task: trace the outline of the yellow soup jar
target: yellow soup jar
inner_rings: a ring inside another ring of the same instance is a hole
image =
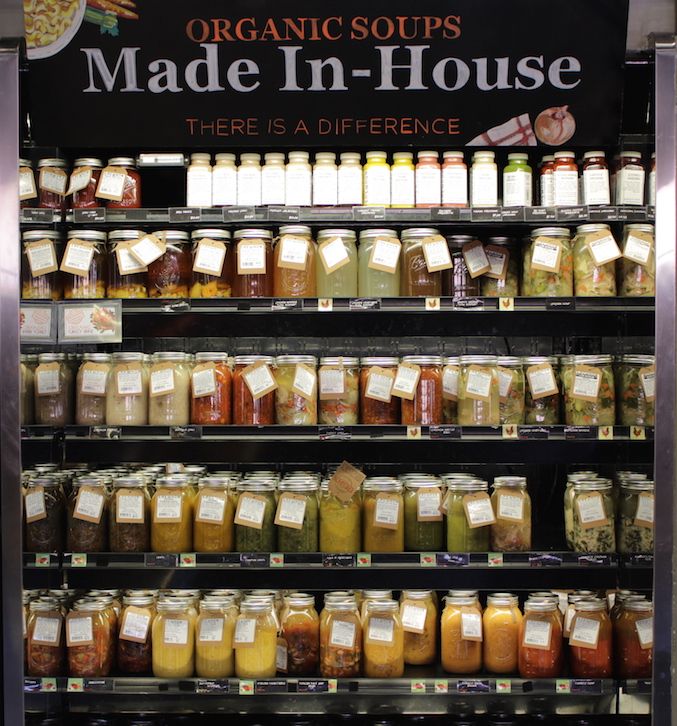
[[[404,662],[408,665],[427,665],[435,663],[437,652],[436,648],[437,636],[438,608],[436,598],[432,590],[405,590],[402,594],[400,606],[400,615],[404,632]]]
[[[157,613],[152,626],[152,653],[153,675],[157,678],[185,678],[193,676],[195,656],[195,626],[196,616],[190,600],[183,598],[173,598],[166,600],[160,600],[157,605]]]
[[[229,479],[224,477],[206,477],[199,482],[197,495],[195,499],[193,527],[193,548],[195,552],[231,552],[234,547],[234,521],[235,506],[234,499],[229,490]]]
[[[321,496],[319,508],[319,544],[321,552],[330,553],[356,553],[360,551],[362,538],[361,533],[361,493],[359,488],[346,502],[332,494],[328,487],[323,486]]]
[[[249,601],[243,601],[240,608],[240,613],[236,622],[233,643],[235,650],[235,673],[238,678],[253,679],[273,678],[276,673],[276,661],[278,624],[275,616],[272,602],[260,599]]]
[[[378,600],[368,602],[364,628],[364,676],[368,678],[402,678],[404,671],[404,633],[399,613],[399,602],[392,600]]]
[[[225,597],[221,599],[207,599],[200,602],[200,612],[196,625],[195,662],[196,676],[204,678],[227,678],[233,676],[235,669],[233,639],[238,612],[233,597]]]
[[[404,511],[403,488],[402,483],[395,479],[384,477],[366,479],[363,485],[363,545],[366,552],[404,552]]]
[[[519,609],[517,596],[507,593],[496,593],[488,596],[486,609],[483,615],[483,660],[486,671],[495,674],[511,674],[516,672],[518,668],[519,632],[522,619],[522,615]]]
[[[482,667],[482,614],[476,599],[469,597],[445,597],[445,608],[442,615],[441,624],[441,660],[444,671],[453,674],[473,674],[479,672]]]
[[[151,501],[151,548],[153,552],[191,552],[193,541],[192,531],[194,494],[192,489],[184,478],[162,477],[156,481],[156,489]]]

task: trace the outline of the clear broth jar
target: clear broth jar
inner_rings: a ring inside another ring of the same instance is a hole
[[[530,240],[526,242],[523,251],[522,295],[526,297],[573,297],[573,258],[569,232],[568,228],[552,227],[533,229]],[[561,248],[558,254],[557,247]],[[539,266],[534,269],[533,265]]]
[[[205,298],[212,299],[232,297],[234,279],[236,272],[236,266],[235,255],[231,245],[231,234],[228,230],[216,229],[198,229],[191,232],[193,265],[198,261],[197,257],[201,240],[207,239],[225,244],[225,253],[220,274],[213,274],[193,270],[190,292],[190,298]]]
[[[39,363],[35,373],[35,424],[62,427],[73,423],[74,384],[72,368],[68,365],[65,353],[41,353],[39,357]]]
[[[345,229],[324,229],[319,231],[317,236],[318,252],[320,259],[316,266],[317,276],[317,296],[324,298],[353,298],[358,296],[358,255],[356,243],[356,234],[353,230]]]
[[[76,378],[75,424],[80,425],[99,426],[106,424],[106,396],[112,358],[110,354],[102,353],[85,353]]]
[[[358,260],[358,296],[382,298],[400,296],[401,256],[401,247],[395,230],[373,228],[360,231],[359,237]],[[383,256],[375,262],[383,267],[390,267],[392,271],[370,267],[371,259],[375,249]],[[395,265],[390,264],[395,258]]]
[[[460,367],[458,413],[458,423],[463,426],[496,426],[500,424],[500,403],[497,361],[496,356],[474,355],[460,356]]]
[[[27,300],[61,300],[63,296],[63,274],[58,269],[48,272],[41,272],[50,267],[59,266],[63,252],[63,247],[60,234],[52,230],[27,230],[22,233],[23,247],[23,253],[21,257],[21,298]]]
[[[274,269],[272,240],[273,236],[271,230],[257,229],[240,229],[234,233],[237,261],[233,289],[233,296],[239,298],[272,297],[274,288]]]
[[[190,369],[184,353],[178,352],[160,352],[153,355],[149,376],[149,403],[148,420],[150,425],[160,426],[175,425],[185,426],[190,422],[190,396],[191,380]]]
[[[110,231],[108,238],[109,244],[107,297],[114,299],[141,299],[148,298],[148,285],[147,268],[138,268],[138,262],[132,256],[127,247],[128,244],[141,238],[145,234],[140,230],[122,229]],[[130,266],[138,271],[127,274],[122,274],[118,260],[118,256]]]
[[[278,237],[274,247],[274,254],[273,295],[282,298],[313,298],[317,296],[316,278],[317,274],[317,246],[312,237],[311,227],[303,225],[287,225],[280,228]],[[285,265],[292,264],[293,268]],[[304,266],[300,270],[299,265]]]

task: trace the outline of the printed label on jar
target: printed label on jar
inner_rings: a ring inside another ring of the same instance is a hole
[[[485,277],[493,279],[502,280],[506,279],[510,257],[509,250],[500,246],[492,245],[487,245],[484,249],[485,254],[491,268],[485,273]]]
[[[284,492],[279,499],[274,522],[277,526],[282,526],[293,529],[301,530],[303,526],[307,504],[307,499],[304,495],[299,495],[288,492]]]
[[[60,270],[66,272],[79,276],[88,277],[90,268],[95,250],[95,246],[88,242],[75,239],[71,239],[68,243],[61,263]]]
[[[24,499],[26,522],[30,523],[47,518],[47,515],[44,494],[44,488],[41,486],[31,487],[31,488],[26,494]]]
[[[417,490],[416,494],[417,502],[417,521],[442,521],[443,518],[441,508],[441,490],[436,487],[428,489]]]
[[[389,237],[376,239],[372,247],[368,264],[368,268],[393,274],[397,272],[401,248],[401,242],[396,238]]]
[[[461,612],[461,640],[481,642],[483,638],[482,627],[482,619],[480,613],[475,613]]]
[[[481,164],[474,164],[471,168],[470,180],[471,194],[471,205],[474,207],[489,207],[497,205],[498,201],[498,173],[495,164]]]
[[[563,250],[561,242],[545,237],[537,237],[532,244],[531,255],[531,262],[530,266],[532,270],[551,272],[558,274],[560,270],[562,254]]]
[[[345,383],[346,381],[345,368],[338,366],[322,366],[319,370],[319,388],[321,400],[332,400],[341,396],[345,395],[346,389]]]
[[[341,164],[338,170],[338,205],[361,205],[363,200],[362,195],[363,180],[362,175],[362,169],[360,165],[348,166]]]
[[[92,169],[88,167],[84,167],[72,172],[66,194],[69,195],[86,188],[90,183],[92,176]]]
[[[337,203],[338,185],[338,171],[336,166],[316,166],[313,171],[312,182],[312,188],[313,205],[318,206],[335,206]]]
[[[140,367],[136,368],[129,368],[125,370],[119,370],[116,374],[117,396],[127,396],[140,395],[143,393],[142,376],[142,372]]]
[[[634,522],[635,526],[638,526],[653,529],[654,524],[655,499],[653,493],[641,492],[637,498],[637,507]]]
[[[214,363],[199,364],[193,369],[192,378],[192,394],[193,398],[200,398],[210,396],[216,394],[216,373]]]
[[[390,403],[392,396],[392,390],[395,379],[395,371],[374,366],[370,370],[367,379],[365,397],[387,403]]]
[[[189,623],[187,619],[165,619],[164,624],[163,641],[165,645],[185,645],[188,643]]]
[[[392,494],[380,493],[376,495],[373,523],[375,527],[397,530],[400,516],[400,496]]]
[[[427,269],[430,273],[453,268],[449,250],[446,239],[440,235],[426,237],[422,242],[423,251]]]
[[[32,643],[37,643],[50,646],[58,646],[61,632],[61,618],[55,617],[37,616],[35,622],[31,639]]]
[[[59,394],[61,387],[60,365],[57,361],[53,363],[41,364],[36,369],[35,377],[36,381],[36,392],[38,396],[54,395]]]
[[[496,523],[496,521],[489,495],[484,492],[478,492],[463,496],[463,504],[467,522],[470,529],[491,525]]]
[[[39,174],[39,185],[40,189],[60,195],[64,195],[66,191],[68,182],[68,175],[62,169],[56,168],[42,168]]]
[[[147,639],[152,615],[150,610],[133,606],[127,606],[124,611],[119,637],[120,640],[125,640],[133,642],[145,644]]]
[[[277,384],[267,364],[262,360],[243,369],[242,375],[249,390],[254,401],[277,389]]]
[[[622,256],[622,254],[615,240],[611,234],[605,231],[601,231],[586,235],[585,239],[591,254],[596,265],[603,265],[614,261]]]
[[[203,491],[199,497],[199,504],[196,516],[195,521],[210,524],[219,524],[224,521],[226,502],[226,494],[216,493],[207,494]]]
[[[107,167],[102,170],[95,194],[96,197],[115,201],[121,201],[123,196],[127,173],[123,167]]]
[[[603,497],[600,493],[580,494],[576,499],[576,505],[578,512],[578,517],[582,528],[585,529],[608,525],[609,521],[605,513]]]
[[[571,394],[572,398],[584,400],[592,402],[597,402],[603,374],[601,369],[589,366],[575,365],[574,379]]]
[[[307,269],[308,240],[290,235],[282,235],[279,242],[280,247],[277,265],[279,268],[303,271]]]
[[[38,277],[56,271],[58,268],[54,243],[49,239],[44,239],[24,245],[32,277]]]
[[[98,524],[100,522],[104,504],[104,496],[98,492],[88,487],[79,487],[73,515],[73,519],[78,519]]]
[[[143,524],[145,520],[144,511],[144,494],[140,492],[129,489],[121,489],[116,492],[116,522],[121,523],[138,523]]]
[[[261,529],[262,527],[267,501],[264,497],[253,494],[246,493],[240,495],[234,522],[236,524],[256,529]]]
[[[557,170],[553,172],[553,180],[554,206],[574,206],[578,205],[579,189],[579,181],[578,172],[573,170]]]
[[[443,370],[443,399],[455,401],[458,400],[458,393],[460,369],[456,366],[446,366]]]
[[[348,502],[360,488],[366,477],[364,473],[360,471],[344,460],[331,477],[328,484],[329,492],[343,502]]]
[[[292,388],[292,391],[298,395],[308,400],[314,400],[316,395],[317,377],[315,370],[302,363],[296,365]]]
[[[537,400],[549,396],[558,394],[559,391],[553,369],[550,363],[543,363],[531,366],[526,371],[526,376],[531,392],[532,399]]]
[[[129,243],[129,250],[131,254],[144,268],[164,255],[166,251],[166,242],[151,234],[140,236],[138,240]]]
[[[355,623],[341,620],[335,620],[332,622],[329,641],[330,645],[341,648],[346,648],[351,649],[355,646],[356,631],[356,627]]]
[[[644,392],[647,401],[655,401],[655,395],[656,369],[654,365],[640,369],[640,378]]]
[[[586,618],[578,614],[574,619],[570,637],[570,645],[590,649],[596,649],[598,644],[601,623],[596,620]]]
[[[466,164],[458,163],[443,166],[442,171],[442,204],[445,206],[449,205],[460,206],[467,206],[468,202],[468,174]]]
[[[199,241],[194,257],[193,268],[193,272],[196,272],[218,277],[222,274],[223,267],[227,252],[227,247],[223,241],[204,238]]]
[[[119,242],[115,248],[115,252],[119,274],[123,276],[134,274],[147,272],[147,267],[139,262],[130,251],[131,242]]]
[[[470,275],[473,279],[482,275],[490,271],[491,267],[490,263],[485,252],[483,244],[478,239],[464,245],[462,249],[462,254],[467,268]]]
[[[19,198],[22,201],[37,197],[37,193],[34,174],[32,169],[28,167],[21,167],[19,171],[19,189],[20,193]]]
[[[527,171],[512,171],[503,173],[503,207],[523,207],[532,205],[532,181],[531,172]]]
[[[93,628],[91,616],[80,616],[74,612],[67,615],[66,625],[67,645],[68,647],[93,644]]]
[[[278,637],[276,649],[276,668],[278,672],[285,673],[288,671],[288,646],[287,642],[284,638]]]
[[[628,234],[623,251],[623,257],[631,260],[642,266],[646,266],[649,260],[653,247],[653,240],[652,235],[639,231],[635,231]]]
[[[573,622],[576,612],[575,608],[573,604],[567,604],[564,616],[563,629],[563,635],[565,638],[569,638],[571,633],[571,626]]]
[[[644,201],[644,189],[645,173],[643,169],[634,169],[626,167],[620,170],[617,175],[616,191],[617,195],[616,203],[619,205],[642,205]]]
[[[175,380],[173,364],[161,364],[163,368],[153,367],[150,374],[150,397],[156,397],[170,394],[175,391]]]
[[[423,634],[425,630],[425,625],[427,617],[427,608],[405,601],[402,605],[401,618],[404,631],[417,634]]]
[[[525,647],[543,650],[550,650],[552,631],[552,623],[544,621],[527,619],[524,624],[522,644]]]
[[[391,391],[392,395],[408,400],[413,400],[416,394],[417,387],[421,373],[421,369],[419,365],[406,363],[402,363],[398,366],[396,376]]]
[[[506,402],[511,392],[513,381],[513,371],[505,368],[499,367],[498,370],[499,398],[501,402]]]
[[[233,641],[233,647],[236,648],[251,646],[255,643],[256,631],[256,626],[257,622],[255,618],[240,618],[236,622],[236,624]]]
[[[370,617],[367,632],[367,641],[377,644],[384,643],[392,643],[394,638],[394,623],[392,619]]]
[[[319,244],[318,252],[326,274],[330,274],[350,263],[350,260],[348,252],[342,238],[336,237]]]
[[[497,518],[503,520],[523,522],[524,520],[524,509],[525,497],[519,494],[499,494],[498,499]]]
[[[491,396],[491,389],[494,379],[492,371],[488,369],[475,365],[469,366],[465,387],[465,397],[476,400],[490,401]]]
[[[645,619],[637,620],[635,624],[636,630],[642,651],[653,647],[653,616]]]
[[[89,361],[81,367],[81,380],[80,391],[83,395],[104,396],[106,392],[109,368],[108,364],[99,364]]]
[[[583,203],[587,205],[610,205],[610,193],[609,174],[608,169],[589,169],[583,171]]]
[[[157,522],[166,523],[180,523],[182,514],[183,498],[181,494],[155,494],[154,520]]]
[[[246,239],[239,242],[237,248],[237,273],[240,275],[251,275],[266,274],[266,245],[264,241],[259,239]]]
[[[220,642],[223,640],[224,624],[224,618],[206,618],[201,621],[198,636],[198,642]]]

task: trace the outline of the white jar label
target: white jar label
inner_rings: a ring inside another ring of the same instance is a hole
[[[83,394],[98,395],[100,396],[105,395],[108,376],[108,372],[105,370],[96,370],[86,369],[82,371],[81,386],[81,391]]]
[[[125,275],[146,272],[147,270],[146,266],[139,262],[137,258],[132,255],[129,242],[124,242],[116,244],[115,251],[117,264],[120,275]]]
[[[424,256],[428,272],[434,272],[452,268],[452,263],[447,242],[442,236],[428,237],[423,240],[423,248]]]
[[[583,617],[582,615],[578,614],[575,619],[573,624],[573,628],[570,635],[570,645],[584,648],[595,649],[598,643],[601,623],[599,621]]]
[[[261,171],[260,167],[250,166],[239,166],[237,173],[237,204],[244,206],[257,206],[261,204]]]
[[[124,616],[124,620],[120,634],[120,639],[130,639],[137,642],[145,642],[147,637],[151,619],[151,614],[146,612],[142,612],[126,610]]]
[[[59,618],[55,617],[47,617],[37,616],[33,631],[32,642],[51,645],[58,645],[61,628],[61,622]]]
[[[240,523],[244,526],[251,526],[258,529],[262,527],[266,506],[266,500],[262,498],[252,496],[243,493],[238,500],[238,508],[236,518],[236,523]]]
[[[257,363],[246,368],[242,374],[246,384],[254,400],[258,399],[277,388],[276,382],[267,364],[263,363]]]
[[[479,241],[474,241],[464,245],[462,249],[462,254],[467,268],[470,275],[473,279],[482,275],[490,271],[491,266],[485,252],[483,244]]]
[[[215,276],[221,275],[227,251],[226,245],[222,242],[218,240],[205,239],[199,241],[195,254],[193,264],[193,271]]]
[[[312,180],[313,184],[313,204],[317,206],[334,206],[337,204],[338,192],[338,180],[337,167],[334,165],[317,165],[314,167]]]
[[[485,274],[488,278],[500,280],[505,280],[507,274],[510,255],[509,250],[493,245],[487,245],[484,249],[490,268]]]
[[[522,171],[512,171],[503,173],[503,207],[511,207],[532,206],[532,177],[530,172]]]
[[[67,192],[68,196],[87,187],[90,182],[92,177],[92,173],[91,169],[84,169],[71,174]]]
[[[562,244],[558,241],[553,241],[543,238],[537,238],[532,245],[531,264],[531,269],[559,273],[561,264],[562,250]]]
[[[280,240],[280,249],[278,259],[278,267],[283,267],[288,266],[292,269],[306,270],[306,266],[308,249],[308,243],[306,239],[301,238],[288,235],[283,235]]]
[[[315,371],[304,364],[297,364],[295,370],[292,388],[292,391],[309,400],[314,399],[316,392],[317,380],[317,376]]]
[[[189,168],[187,172],[187,186],[186,203],[188,207],[212,207],[212,176],[211,167],[203,167]]]
[[[131,253],[144,268],[153,262],[161,257],[165,253],[166,247],[158,238],[153,235],[143,235],[139,240],[131,242],[129,249]]]
[[[257,620],[253,618],[237,618],[233,641],[235,645],[240,645],[253,644],[255,641]]]
[[[288,493],[284,493],[280,498],[276,515],[275,523],[281,526],[289,526],[293,528],[301,528],[303,524],[307,505],[307,501],[305,496],[298,496]]]
[[[200,497],[200,502],[196,518],[196,520],[211,523],[222,523],[224,519],[226,500],[224,496],[218,496],[203,494]]]
[[[361,205],[363,201],[363,180],[362,169],[360,165],[340,165],[338,171],[338,205]]]
[[[403,628],[406,632],[412,632],[420,634],[424,632],[427,615],[427,608],[409,604],[403,605],[401,616]]]
[[[397,369],[395,380],[391,390],[391,394],[405,399],[412,400],[415,394],[419,379],[422,371],[418,365],[400,364]]]
[[[356,627],[355,623],[339,620],[337,620],[332,623],[330,635],[330,645],[342,648],[353,648],[355,644],[356,631]]]
[[[653,645],[653,616],[645,619],[637,620],[635,624],[636,630],[640,644],[640,647],[644,650],[651,648]]]
[[[193,397],[197,398],[212,395],[216,393],[216,378],[214,368],[210,367],[205,369],[194,371],[192,375],[192,387]]]
[[[175,389],[175,380],[173,368],[163,368],[163,369],[152,371],[150,377],[150,392],[152,396],[157,396],[172,393]]]
[[[441,492],[438,490],[429,492],[424,490],[417,493],[417,521],[434,521],[442,519],[441,504]]]
[[[212,174],[212,202],[214,206],[233,206],[237,204],[237,172],[235,166],[221,165],[217,164],[214,168]]]
[[[433,166],[422,166],[416,168],[416,205],[426,204],[436,206],[441,205],[441,168]]]
[[[450,400],[457,400],[458,398],[459,377],[460,369],[456,366],[446,366],[443,371],[443,398]]]
[[[629,233],[623,252],[623,256],[643,266],[647,264],[652,250],[653,245],[651,241],[641,238]]]
[[[553,180],[554,202],[554,206],[574,206],[578,205],[579,193],[579,179],[577,171],[569,170],[553,171]]]
[[[617,184],[616,188],[617,196],[617,204],[622,205],[643,205],[644,201],[644,189],[645,173],[643,169],[636,169],[622,168],[617,175]]]
[[[281,166],[274,166],[264,165],[262,169],[261,180],[262,189],[261,194],[261,203],[264,205],[281,205],[285,204],[286,185],[285,182],[285,169]]]
[[[591,169],[583,171],[583,200],[585,205],[606,205],[610,204],[610,196],[609,173],[607,169],[600,169],[594,170]]]
[[[465,495],[463,501],[467,521],[470,528],[475,528],[495,524],[496,520],[494,514],[490,498],[485,492],[479,492],[478,493]]]
[[[369,268],[387,272],[394,274],[397,270],[401,249],[401,243],[395,239],[376,239],[372,248],[368,265]]]
[[[142,382],[142,374],[140,370],[127,370],[125,371],[118,371],[116,375],[117,390],[118,396],[135,395],[139,395],[143,393]]]
[[[594,493],[590,494],[578,496],[576,500],[578,515],[581,525],[585,529],[600,525],[605,525],[608,521],[605,512],[603,499],[600,493]]]
[[[25,247],[32,277],[37,277],[57,270],[57,262],[54,244],[51,240],[44,240],[44,241],[30,244]]]
[[[369,620],[368,631],[367,636],[368,640],[380,643],[392,643],[394,636],[394,623],[392,619],[371,617]]]
[[[386,165],[371,165],[364,169],[364,204],[375,206],[390,206],[391,182],[391,175],[390,168]]]
[[[475,613],[461,612],[461,639],[464,640],[477,641],[482,642],[482,619],[480,613]]]
[[[189,624],[187,620],[181,619],[168,619],[164,621],[164,627],[163,640],[166,645],[186,645],[188,641]]]
[[[75,507],[73,517],[77,519],[84,519],[88,521],[100,522],[104,502],[104,498],[101,494],[81,488],[78,493],[76,506]]]
[[[63,271],[82,276],[88,276],[95,249],[94,245],[74,239],[70,239],[68,243],[64,254],[60,268]]]
[[[395,165],[391,170],[390,178],[391,190],[391,205],[401,207],[412,207],[415,205],[416,191],[416,178],[414,169],[410,167]]]
[[[155,518],[157,521],[164,520],[173,520],[180,521],[182,512],[182,506],[183,500],[181,495],[156,495]]]
[[[326,273],[329,274],[350,263],[349,255],[343,240],[339,237],[322,243],[318,249]]]
[[[67,619],[67,627],[68,645],[74,645],[85,644],[93,642],[93,635],[92,618],[88,616],[83,617],[75,617]]]
[[[97,197],[119,201],[122,199],[124,187],[127,177],[126,172],[122,169],[115,170],[107,168],[101,172],[97,188],[95,193]]]
[[[602,265],[614,261],[622,256],[621,252],[614,238],[609,233],[596,239],[591,239],[588,244],[592,256],[596,265]]]
[[[540,178],[540,202],[541,206],[551,207],[555,205],[554,190],[554,182],[553,173],[542,174]]]
[[[493,376],[491,372],[480,368],[475,368],[471,366],[468,372],[464,393],[466,397],[482,400],[489,400],[491,396],[491,388],[493,381]]]
[[[497,517],[499,519],[516,521],[521,522],[524,520],[524,504],[525,500],[523,496],[519,495],[505,494],[501,493],[498,498]]]
[[[498,174],[495,164],[472,164],[470,181],[471,193],[471,207],[495,206],[498,204]]]
[[[292,206],[311,206],[312,202],[312,173],[309,167],[293,164],[288,164],[286,169],[285,188],[285,204]]]
[[[224,622],[223,618],[206,618],[201,621],[198,637],[198,642],[221,642],[223,638],[224,626]]]
[[[467,167],[460,165],[449,165],[442,168],[442,205],[468,206],[468,176]]]
[[[648,492],[641,492],[637,499],[637,505],[634,524],[637,526],[643,526],[649,528],[653,528],[654,523],[655,503],[655,499],[653,494]]]
[[[56,194],[64,195],[66,191],[68,181],[68,177],[64,171],[60,169],[52,169],[44,168],[40,171],[39,180],[39,185],[41,189],[52,192]]]
[[[326,368],[322,367],[319,371],[319,378],[320,396],[343,396],[345,392],[345,370],[342,368]]]
[[[266,247],[263,242],[249,241],[239,242],[237,249],[238,257],[238,274],[266,274]]]
[[[551,395],[555,395],[559,392],[553,369],[550,363],[544,363],[531,366],[527,369],[526,374],[532,397],[535,400]]]
[[[374,524],[377,526],[396,526],[399,520],[400,506],[399,497],[392,498],[388,496],[378,495],[376,499],[376,503],[374,513]]]
[[[382,369],[376,370],[373,367],[368,376],[365,397],[384,402],[389,403],[392,397],[392,388],[394,383],[395,377],[394,371],[386,371]]]
[[[37,192],[35,184],[35,180],[33,170],[29,168],[21,168],[19,174],[19,187],[20,201],[37,197]]]
[[[129,522],[144,523],[144,498],[142,494],[117,494],[116,499],[116,521],[121,522]]]
[[[511,390],[513,381],[513,374],[511,370],[502,368],[498,368],[499,397],[503,401],[507,400]]]
[[[37,391],[39,395],[52,395],[60,393],[60,372],[57,367],[52,369],[42,370],[36,370],[36,381]]]
[[[576,366],[572,390],[571,394],[573,398],[578,398],[583,400],[596,401],[598,396],[602,378],[602,374],[601,370],[587,366]]]
[[[656,384],[656,373],[655,366],[650,366],[645,368],[640,368],[640,378],[646,399],[649,401],[655,400]]]
[[[527,620],[524,629],[522,645],[525,647],[533,647],[537,649],[549,649],[551,640],[551,636],[552,626],[550,622],[535,620]]]
[[[46,518],[47,516],[44,495],[44,489],[41,487],[35,491],[29,491],[25,496],[25,512],[27,522],[31,522]]]

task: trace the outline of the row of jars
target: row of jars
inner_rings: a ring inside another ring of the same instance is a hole
[[[614,606],[608,610],[608,599],[588,590],[569,594],[564,608],[560,609],[560,594],[549,592],[531,593],[520,610],[517,596],[509,593],[490,594],[482,607],[477,591],[449,590],[440,616],[438,593],[428,590],[403,590],[397,600],[389,590],[326,592],[319,615],[314,595],[261,590],[244,593],[231,590],[193,591],[96,591],[72,599],[66,591],[26,594],[26,673],[34,677],[107,677],[115,668],[127,675],[153,675],[160,678],[271,678],[279,673],[297,676],[403,678],[405,665],[431,665],[439,662],[446,673],[471,676],[482,671],[497,675],[519,674],[522,678],[559,678],[568,669],[574,678],[650,678],[653,652],[653,604],[642,595],[625,592],[614,593]]]
[[[112,208],[141,208],[141,178],[134,158],[121,156],[108,159],[106,166],[99,158],[85,157],[75,159],[72,170],[64,158],[43,158],[38,161],[34,171],[32,162],[27,159],[19,159],[19,195],[21,207],[34,207],[58,210],[107,207]]]
[[[38,356],[21,356],[21,419],[23,425],[191,425],[390,425],[429,425],[448,424],[492,426],[508,424],[653,426],[655,419],[655,356],[622,354],[614,363],[611,355],[544,356],[426,355],[352,357],[326,356],[319,359],[311,355],[239,355],[232,358],[220,352],[159,352],[150,357],[138,352],[86,353],[79,360],[62,353],[43,353]]]
[[[395,229],[365,229],[358,233],[349,229],[321,229],[314,238],[311,228],[304,225],[283,225],[274,239],[272,230],[248,228],[231,232],[225,229],[161,230],[146,234],[140,230],[68,230],[65,250],[59,232],[51,230],[28,230],[23,233],[22,298],[31,299],[280,297],[285,298],[417,297],[564,297],[653,296],[655,292],[655,249],[653,224],[626,224],[620,247],[607,224],[587,224],[579,226],[573,239],[567,227],[538,227],[521,244],[513,238],[497,235],[482,242],[472,235],[443,236],[434,228],[405,228],[399,238]]]

